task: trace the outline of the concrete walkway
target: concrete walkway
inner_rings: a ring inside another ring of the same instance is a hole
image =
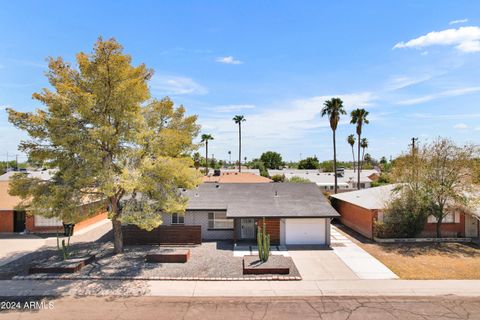
[[[100,280],[50,280],[46,281],[26,280],[2,280],[0,284],[0,296],[6,297],[13,296],[86,296],[90,295],[107,296],[247,296],[442,296],[447,295],[480,297],[480,280],[338,280],[308,281],[193,281],[140,281]]]
[[[337,228],[332,225],[331,228],[331,245],[335,254],[361,279],[398,279],[398,276],[379,261],[339,232]]]

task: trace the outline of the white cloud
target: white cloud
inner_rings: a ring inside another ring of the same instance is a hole
[[[217,62],[225,64],[232,64],[236,65],[244,63],[243,62],[237,59],[236,59],[232,56],[226,56],[222,57],[218,57],[216,60]]]
[[[255,109],[256,107],[255,105],[247,104],[234,104],[230,105],[224,105],[211,108],[210,109],[210,110],[221,113],[225,113],[232,112],[241,111],[249,109]]]
[[[420,113],[415,113],[408,115],[408,117],[422,119],[448,120],[459,119],[465,119],[480,118],[480,113],[468,114],[463,113],[457,114],[440,114]]]
[[[463,123],[459,123],[455,125],[454,128],[457,129],[464,130],[469,128],[469,126]]]
[[[480,131],[480,127],[477,127],[473,129],[476,131]]]
[[[468,18],[463,18],[465,19],[454,20],[449,22],[449,25],[459,24],[468,22],[469,21]]]
[[[400,76],[395,76],[390,79],[387,83],[387,89],[390,90],[397,90],[414,85],[427,81],[433,78],[433,75],[424,75],[412,76],[398,75]]]
[[[406,42],[400,42],[394,45],[393,49],[402,48],[422,48],[435,45],[447,45],[454,46],[459,51],[468,53],[480,51],[480,27],[472,26],[462,27],[455,29],[454,28],[440,31],[433,31],[427,34],[414,39],[412,39]]]
[[[207,94],[208,90],[204,87],[196,82],[192,79],[188,77],[168,75],[154,75],[150,82],[151,90],[159,94],[172,95],[200,95]]]
[[[459,96],[476,92],[480,92],[480,87],[466,87],[460,88],[452,89],[441,92],[436,93],[415,98],[403,100],[398,102],[398,104],[403,105],[412,105],[426,102],[444,97]]]
[[[305,150],[317,150],[316,146],[312,147],[312,138],[317,146],[320,142],[311,134],[311,130],[329,130],[329,123],[327,118],[320,118],[320,114],[324,101],[333,97],[340,97],[344,102],[346,110],[351,110],[356,107],[365,107],[372,106],[376,97],[370,92],[359,93],[318,96],[281,102],[271,106],[259,109],[257,113],[246,115],[246,122],[242,124],[242,138],[243,154],[248,155],[257,155],[268,149],[291,152],[292,149],[301,148]],[[226,154],[229,149],[234,152],[237,139],[238,129],[234,124],[231,116],[220,118],[212,114],[199,117],[199,121],[202,126],[202,131],[212,134],[215,138],[211,146],[213,154]],[[343,115],[340,125],[348,124],[349,115]],[[329,144],[331,136],[325,135],[325,141],[321,141],[322,146]]]

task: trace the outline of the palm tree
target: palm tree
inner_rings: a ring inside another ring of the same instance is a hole
[[[363,124],[368,124],[369,122],[367,118],[369,112],[362,108],[357,108],[351,112],[351,119],[350,123],[356,125],[356,131],[358,138],[357,145],[358,143],[358,160],[357,164],[359,165],[359,170],[357,170],[358,179],[357,184],[357,189],[360,189],[360,156],[361,140],[361,136]]]
[[[361,171],[363,168],[363,164],[365,160],[365,149],[368,148],[368,142],[367,138],[362,138],[360,144],[361,149],[362,147],[362,162],[360,168]]]
[[[196,170],[198,170],[200,166],[200,162],[201,156],[199,152],[195,152],[193,155],[194,167],[195,165]]]
[[[245,117],[242,115],[236,115],[232,120],[237,124],[239,125],[239,163],[239,172],[241,172],[241,123],[246,121]]]
[[[209,134],[202,134],[201,138],[201,142],[205,142],[206,151],[206,155],[205,160],[206,166],[205,175],[208,175],[209,170],[208,167],[208,141],[210,140],[214,140],[213,136]]]
[[[354,173],[356,170],[355,163],[354,146],[355,142],[355,138],[354,134],[350,134],[347,139],[348,144],[350,145],[352,150],[353,163]]]
[[[328,115],[330,123],[331,128],[333,133],[333,145],[334,157],[333,162],[334,168],[334,193],[337,193],[337,187],[338,189],[337,180],[337,174],[336,151],[336,131],[341,114],[346,114],[343,105],[343,101],[339,98],[333,98],[326,101],[325,100],[323,109],[321,111],[321,117]]]

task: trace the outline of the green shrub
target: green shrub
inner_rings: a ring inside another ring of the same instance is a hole
[[[274,175],[270,178],[275,182],[284,182],[285,180],[285,176],[280,174],[276,174],[278,175]]]

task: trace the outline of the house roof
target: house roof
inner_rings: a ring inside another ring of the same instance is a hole
[[[0,181],[9,181],[12,177],[13,175],[18,174],[28,174],[28,177],[33,178],[38,178],[42,180],[50,180],[54,174],[56,170],[48,169],[50,170],[29,171],[28,172],[10,171],[2,175],[0,175]]]
[[[292,218],[313,217],[317,218],[338,217],[338,214],[315,184],[311,183],[228,183],[222,184],[207,183],[199,185],[196,189],[183,191],[184,196],[189,197],[187,210],[226,210],[228,218],[247,217],[287,217]]]
[[[281,170],[269,170],[269,176],[278,175],[284,175],[288,180],[294,176],[303,178],[315,183],[320,186],[334,186],[334,177],[335,177],[333,172],[321,172],[318,170],[310,170],[288,169]],[[353,172],[355,171],[346,169],[342,177],[337,177],[338,185],[341,186],[348,186],[352,183],[357,181],[357,172]],[[376,174],[380,174],[375,170],[362,170],[360,176],[360,183],[367,183],[372,181],[369,176]]]
[[[384,209],[388,201],[391,200],[394,195],[393,189],[397,186],[394,184],[387,185],[376,187],[347,192],[331,195],[332,198],[336,199],[353,204],[357,206],[372,210],[375,209]]]
[[[14,210],[15,208],[20,202],[21,201],[20,197],[14,196],[9,195],[8,193],[9,181],[0,181],[0,210]]]
[[[252,173],[244,172],[238,173],[240,172],[222,172],[220,176],[209,175],[202,178],[203,182],[208,183],[267,183],[272,182],[272,180]]]

